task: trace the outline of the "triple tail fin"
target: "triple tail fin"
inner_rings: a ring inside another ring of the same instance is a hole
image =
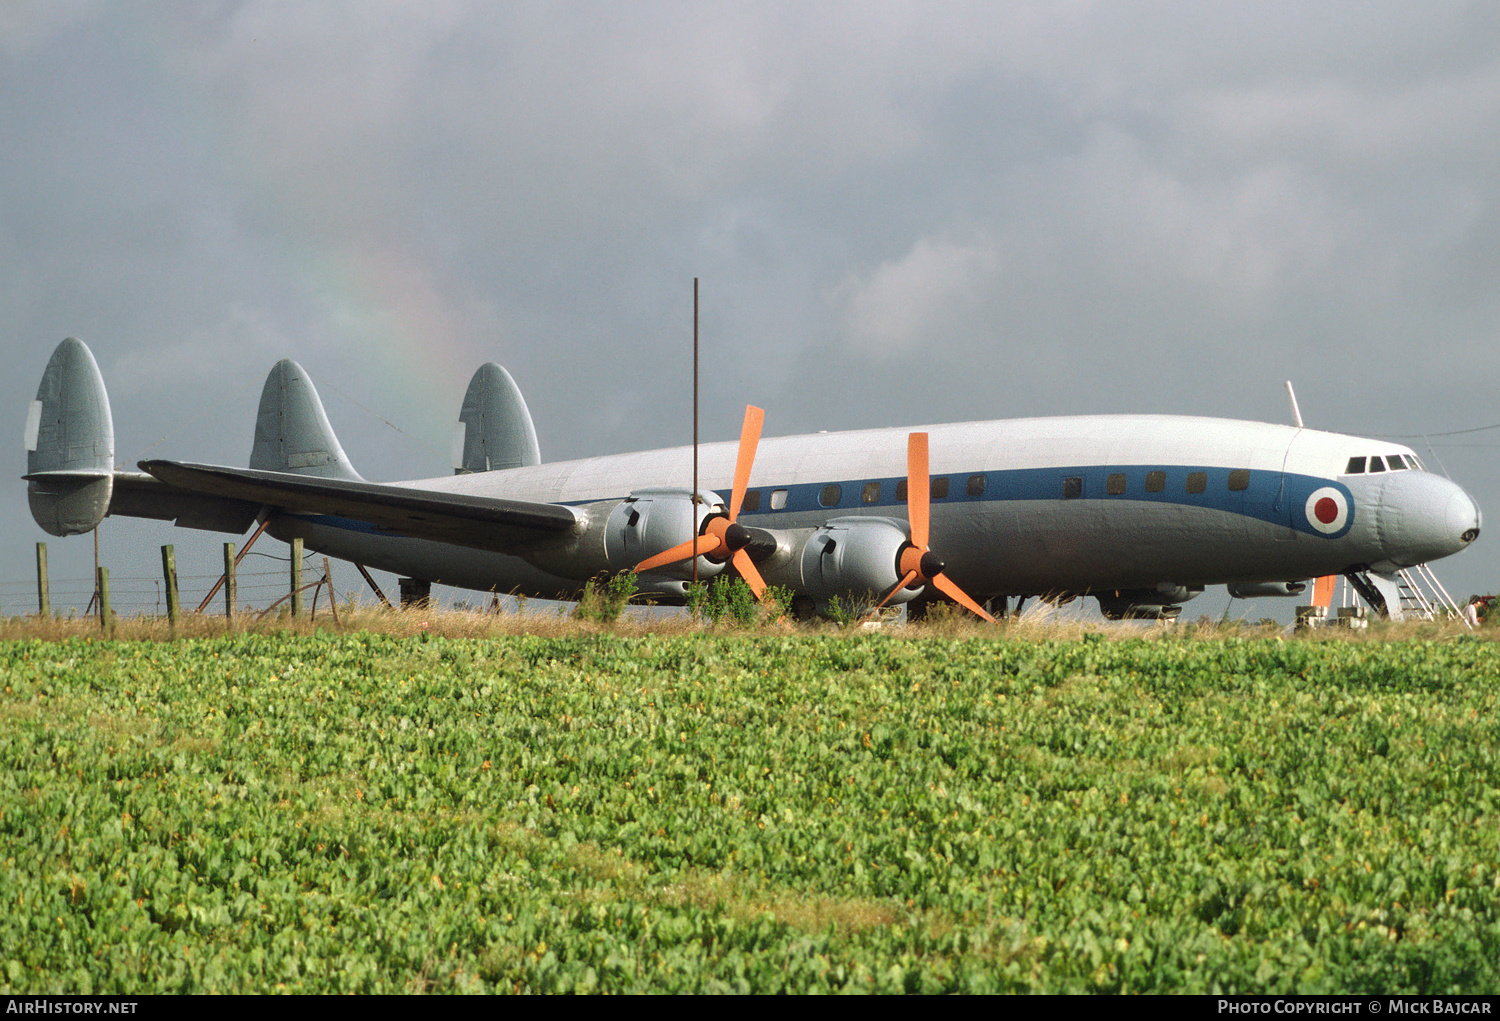
[[[94,529],[108,512],[113,488],[114,442],[111,412],[102,376],[90,350],[79,339],[67,338],[54,350],[27,416],[25,439],[28,458],[28,497],[34,520],[51,535],[62,536],[86,533]]]
[[[249,468],[323,478],[361,480],[335,436],[316,390],[306,372],[291,359],[283,359],[274,366],[267,378],[260,399]]]
[[[492,362],[480,367],[471,379],[463,402],[453,446],[455,474],[463,474],[541,464],[538,442],[529,410],[517,384],[503,367]]]

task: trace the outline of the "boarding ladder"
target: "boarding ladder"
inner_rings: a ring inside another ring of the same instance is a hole
[[[1432,620],[1443,618],[1461,620],[1468,627],[1461,610],[1426,563],[1418,565],[1398,571],[1400,604],[1403,615]]]
[[[1431,620],[1455,619],[1470,627],[1461,610],[1427,564],[1420,564],[1397,572],[1401,614],[1406,618]],[[1341,575],[1339,579],[1340,597],[1339,603],[1343,607],[1350,608],[1358,606],[1361,602],[1351,585]]]

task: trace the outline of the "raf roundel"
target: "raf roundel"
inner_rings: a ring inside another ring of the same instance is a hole
[[[1306,518],[1311,527],[1321,533],[1331,535],[1341,532],[1348,521],[1349,511],[1347,499],[1343,493],[1332,487],[1323,487],[1313,492],[1308,498],[1305,505]]]

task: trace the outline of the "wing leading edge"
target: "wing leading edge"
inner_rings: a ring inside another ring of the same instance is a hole
[[[587,523],[584,514],[564,505],[528,502],[440,492],[352,480],[308,477],[275,472],[150,459],[138,465],[145,473],[175,492],[276,508],[283,512],[335,516],[373,525],[388,534],[440,541],[493,552],[516,553],[549,541],[565,538]]]

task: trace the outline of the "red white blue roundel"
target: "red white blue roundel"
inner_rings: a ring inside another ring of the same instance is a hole
[[[1343,492],[1333,487],[1325,486],[1314,491],[1307,499],[1305,506],[1306,519],[1314,530],[1323,534],[1332,535],[1341,532],[1349,521],[1349,507],[1347,499]]]

